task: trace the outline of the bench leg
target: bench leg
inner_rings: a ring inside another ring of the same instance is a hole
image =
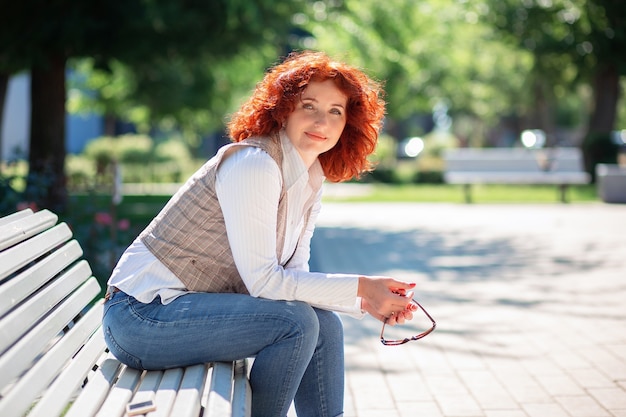
[[[465,203],[472,203],[471,190],[471,185],[469,184],[464,184],[463,187]]]
[[[567,190],[568,186],[566,184],[562,184],[558,186],[559,194],[559,198],[562,203],[566,203],[568,202],[567,195]]]

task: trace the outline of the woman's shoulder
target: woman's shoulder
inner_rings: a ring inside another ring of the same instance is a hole
[[[233,146],[224,156],[218,169],[218,175],[222,175],[226,174],[232,170],[236,170],[240,172],[257,173],[267,172],[270,173],[276,173],[278,169],[278,164],[266,150],[260,147],[255,146],[251,144],[238,143],[242,146]]]
[[[281,153],[281,143],[278,134],[273,135],[258,137],[252,137],[245,139],[239,143],[244,146],[246,145],[251,146],[262,149],[273,157]]]

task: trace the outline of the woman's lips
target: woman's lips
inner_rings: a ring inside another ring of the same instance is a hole
[[[321,141],[327,140],[326,139],[326,137],[320,134],[312,132],[306,132],[305,134],[310,138],[314,140]]]

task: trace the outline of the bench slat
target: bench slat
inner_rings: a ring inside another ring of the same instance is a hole
[[[0,234],[1,238],[0,243],[0,250],[3,250],[35,235],[55,225],[58,219],[58,216],[47,210],[42,210],[29,216],[23,217],[4,225],[0,226]]]
[[[587,184],[589,181],[589,174],[582,172],[550,172],[542,173],[520,172],[485,172],[463,171],[449,172],[444,174],[446,182],[453,184],[478,184],[483,183],[520,184]]]
[[[198,416],[201,408],[201,399],[208,371],[208,365],[195,365],[185,368],[184,375],[171,412],[171,416],[179,416],[183,417],[188,416]]]
[[[176,393],[182,380],[184,372],[183,368],[172,368],[174,369],[169,369],[164,372],[159,386],[155,396],[156,410],[148,414],[147,417],[165,417],[169,416],[172,408],[176,399]]]
[[[463,148],[446,150],[444,154],[445,172],[473,172],[487,174],[497,174],[505,172],[534,173],[541,174],[562,173],[566,172],[577,173],[584,172],[581,151],[577,148],[535,149],[536,150],[513,148]],[[549,169],[545,170],[541,167],[544,161],[549,165]]]
[[[232,404],[232,417],[243,417],[247,416],[247,411],[251,409],[251,400],[252,394],[248,378],[248,359],[236,361],[235,365]]]
[[[82,384],[89,372],[92,370],[93,366],[102,355],[106,348],[100,325],[103,307],[102,303],[98,302],[93,308],[88,311],[86,315],[79,320],[78,324],[71,329],[69,333],[76,332],[79,326],[84,326],[86,334],[92,326],[96,331],[82,349],[77,353],[44,394],[29,414],[29,417],[48,417],[61,415],[62,411],[67,407],[77,390]]]
[[[109,394],[95,417],[115,417],[122,416],[125,412],[125,407],[130,401],[137,386],[141,379],[143,372],[134,368],[124,367],[117,382],[109,392]]]
[[[28,208],[5,216],[4,217],[0,217],[0,227],[12,222],[28,216],[32,215],[33,213],[32,209]]]
[[[26,369],[29,365],[60,332],[66,325],[84,309],[85,300],[91,300],[100,292],[100,288],[95,278],[91,278],[60,305],[55,310],[55,314],[49,315],[32,330],[13,345],[8,351],[4,352],[0,358],[0,367],[3,371],[0,375],[0,390]]]
[[[44,288],[10,313],[0,324],[0,352],[3,352],[25,334],[38,321],[47,315],[50,315],[52,310],[69,294],[91,276],[91,269],[86,261],[81,261],[75,265],[45,288]],[[65,323],[62,323],[61,329],[70,322],[73,317],[69,317]],[[85,307],[88,301],[84,301],[81,307]]]
[[[165,372],[163,371],[150,371],[146,372],[137,391],[133,397],[132,396],[131,402],[141,402],[149,400],[154,395],[158,388]]]
[[[51,254],[17,275],[0,287],[0,317],[1,317],[46,283],[50,278],[55,276],[73,262],[79,259],[82,254],[82,250],[77,241],[71,240]]]
[[[97,314],[99,309],[95,308],[90,311],[90,315],[83,318],[73,327],[67,333],[60,342],[56,344],[23,375],[4,398],[3,404],[0,408],[0,414],[4,417],[21,417],[31,404],[48,386],[55,378],[61,369],[65,366],[67,359],[72,357],[99,325],[101,319]],[[53,415],[52,411],[48,409],[45,415],[49,417]],[[3,405],[9,405],[10,410],[5,410]],[[96,316],[91,312],[95,310]]]
[[[233,367],[232,363],[217,362],[213,364],[210,387],[206,409],[207,409],[207,416],[215,417],[220,416],[230,417],[232,414],[231,398],[232,387],[231,383],[234,373]]]
[[[25,266],[29,263],[37,259],[52,249],[72,238],[72,232],[64,222],[46,231],[0,253],[0,279],[3,279],[12,273]]]
[[[89,381],[69,410],[65,417],[82,417],[93,416],[98,410],[103,403],[110,389],[120,372],[124,367],[112,354],[108,353],[104,358],[94,373],[88,376]]]

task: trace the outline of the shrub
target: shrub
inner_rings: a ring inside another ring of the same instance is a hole
[[[429,171],[425,170],[420,170],[415,173],[412,182],[420,184],[440,184],[444,183],[443,172],[438,170]]]
[[[118,137],[116,140],[118,148],[119,162],[124,163],[145,163],[154,161],[154,141],[149,136],[145,135],[127,134]]]
[[[173,161],[179,163],[182,167],[185,164],[190,162],[192,158],[188,148],[185,144],[180,141],[174,140],[170,140],[157,144],[155,151],[155,161],[160,162],[168,162]]]
[[[99,184],[112,182],[111,164],[116,159],[121,165],[123,178],[123,182],[180,182],[186,174],[185,170],[192,166],[196,165],[187,146],[182,141],[174,139],[163,141],[157,144],[148,135],[128,134],[117,137],[102,137],[92,140],[85,148],[83,155],[75,156],[68,161],[67,167],[70,188],[77,190],[84,190],[90,187],[100,188]],[[89,168],[88,163],[94,164],[95,168]]]
[[[85,147],[83,154],[91,160],[95,161],[97,169],[97,172],[102,172],[110,165],[112,161],[119,158],[116,139],[112,137],[100,137],[89,142]]]

